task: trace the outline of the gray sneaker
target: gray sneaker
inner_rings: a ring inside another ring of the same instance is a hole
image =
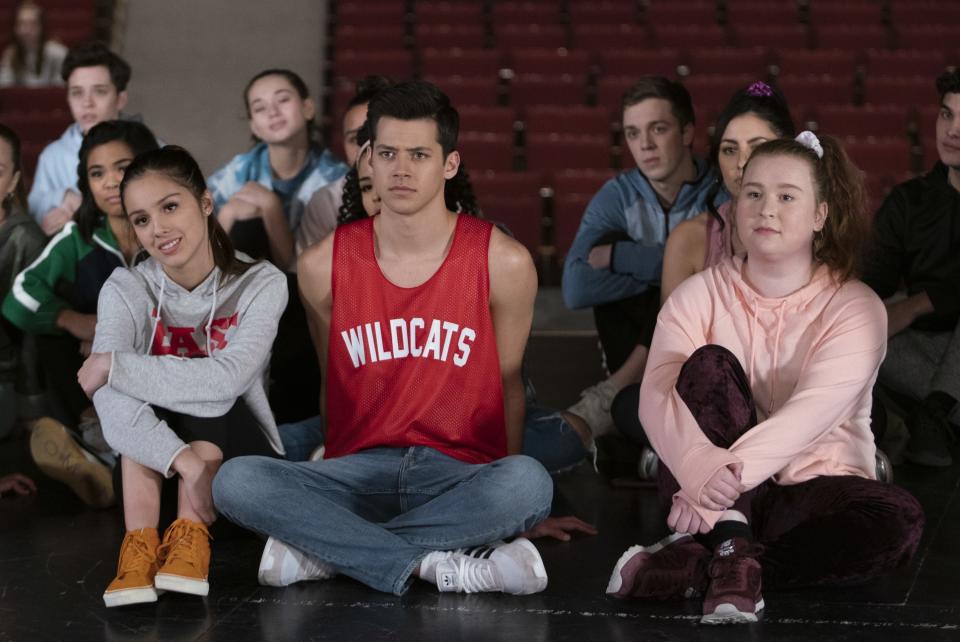
[[[258,571],[258,581],[263,586],[284,587],[298,582],[330,579],[336,575],[335,569],[315,557],[291,547],[277,539],[270,537],[265,545]]]
[[[614,430],[614,424],[610,411],[612,402],[618,391],[615,385],[608,380],[604,380],[582,391],[580,400],[575,404],[569,407],[566,411],[580,417],[588,424],[595,439]]]

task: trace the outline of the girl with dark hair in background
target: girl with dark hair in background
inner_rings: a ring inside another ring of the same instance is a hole
[[[259,258],[269,258],[282,270],[294,270],[294,241],[307,203],[316,191],[343,176],[348,168],[328,150],[322,149],[313,139],[315,105],[304,82],[297,74],[285,69],[269,69],[255,75],[244,90],[244,101],[251,131],[256,143],[252,149],[235,157],[210,177],[208,181],[221,226],[232,236],[237,248]],[[260,221],[258,226],[245,221]]]
[[[256,142],[252,149],[236,156],[208,179],[218,220],[230,236],[236,248],[256,258],[268,258],[282,270],[288,271],[288,307],[283,316],[271,359],[270,401],[279,423],[299,421],[317,415],[321,373],[315,359],[295,274],[295,239],[307,204],[314,192],[343,176],[348,168],[313,140],[315,106],[302,79],[290,70],[268,69],[254,76],[245,88],[244,99],[251,131]]]
[[[41,471],[68,484],[88,505],[100,507],[114,503],[109,471],[75,443],[64,426],[79,427],[83,418],[92,418],[89,401],[76,381],[76,373],[92,344],[96,323],[97,300],[102,286],[115,268],[130,265],[139,250],[120,203],[119,185],[125,170],[136,155],[158,147],[155,138],[149,129],[141,123],[117,120],[104,122],[91,128],[84,138],[79,152],[78,181],[82,201],[74,221],[70,221],[52,239],[37,259],[16,276],[12,289],[3,302],[3,315],[22,331],[36,336],[39,358],[48,394],[54,406],[50,412],[57,420],[45,418],[36,422],[31,437],[31,452]],[[87,440],[95,450],[110,450],[102,442],[96,422],[84,422],[83,431],[91,433]]]
[[[773,140],[755,148],[745,169],[735,207],[737,233],[745,251],[685,280],[661,308],[640,393],[639,420],[662,462],[658,493],[669,512],[665,525],[674,533],[655,545],[630,547],[616,564],[606,592],[619,597],[687,597],[705,592],[702,623],[754,622],[764,606],[761,585],[783,587],[854,584],[868,580],[909,560],[919,543],[925,518],[919,502],[904,490],[877,480],[871,419],[872,390],[886,347],[886,317],[882,301],[857,278],[866,228],[862,175],[835,139],[804,132],[794,140]]]
[[[778,90],[758,81],[736,92],[718,117],[711,139],[708,160],[717,170],[718,177],[707,198],[708,211],[678,224],[668,237],[665,249],[661,287],[661,302],[666,301],[672,291],[686,278],[721,261],[725,257],[743,252],[735,231],[735,223],[731,212],[733,204],[739,192],[743,170],[753,150],[762,143],[779,138],[792,138],[796,133],[789,109],[784,98]],[[732,199],[717,207],[714,203],[721,191],[726,191]]]
[[[61,68],[67,53],[67,48],[58,42],[48,39],[42,7],[31,0],[24,0],[18,4],[14,12],[13,32],[11,42],[4,50],[0,59],[0,87],[15,85],[20,85],[33,87],[64,84],[61,74]]]
[[[208,526],[216,519],[211,493],[212,480],[222,462],[240,454],[284,454],[265,392],[265,377],[273,337],[287,301],[285,276],[269,262],[253,262],[245,255],[235,253],[229,237],[213,216],[213,200],[195,160],[181,147],[166,147],[139,156],[130,166],[120,189],[124,211],[140,243],[150,257],[133,268],[115,271],[101,291],[94,351],[77,374],[84,391],[94,399],[106,439],[120,454],[126,536],[121,547],[117,575],[103,595],[107,607],[156,601],[158,589],[206,596],[210,554]],[[177,518],[159,538],[161,482],[175,475],[180,476]]]

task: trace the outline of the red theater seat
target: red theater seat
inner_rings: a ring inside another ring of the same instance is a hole
[[[946,69],[947,63],[943,52],[938,50],[925,51],[921,50],[867,50],[865,58],[866,71],[868,76],[880,75],[893,76],[906,76],[919,75],[934,78]]]
[[[573,44],[575,48],[593,52],[605,52],[625,49],[652,48],[654,43],[648,30],[641,26],[631,24],[613,25],[573,24]]]
[[[554,197],[553,206],[553,244],[557,251],[558,257],[562,259],[568,252],[574,240],[582,218],[587,206],[592,198],[593,194],[563,194],[559,193]]]
[[[483,132],[503,134],[512,134],[517,120],[515,110],[511,107],[489,107],[470,105],[466,105],[457,108],[460,116],[460,131]]]
[[[561,18],[559,3],[555,2],[528,2],[498,1],[492,4],[492,19],[494,24],[560,24]]]
[[[878,176],[898,176],[911,170],[911,151],[909,141],[904,137],[877,137],[857,138],[849,137],[843,140],[846,151],[857,167],[871,175]]]
[[[906,49],[945,51],[954,51],[960,41],[960,25],[955,22],[935,25],[897,27],[897,40],[899,48]]]
[[[776,55],[781,74],[798,75],[820,75],[827,74],[839,77],[852,78],[857,66],[858,61],[854,51],[839,49],[820,50],[798,49],[781,49]]]
[[[849,136],[860,137],[870,137],[905,136],[907,132],[908,118],[908,110],[901,106],[882,104],[876,105],[868,104],[863,106],[841,105],[825,105],[815,109],[812,118],[818,123],[818,131],[842,138]]]
[[[412,76],[414,68],[412,54],[405,50],[339,50],[333,62],[334,77],[356,80],[371,74],[378,74],[397,79],[403,79]]]
[[[851,78],[840,78],[828,75],[799,76],[795,75],[783,75],[777,79],[777,83],[789,104],[801,105],[844,104],[852,104],[853,83]]]
[[[713,25],[718,24],[719,16],[716,2],[704,0],[688,0],[684,1],[670,0],[655,0],[646,7],[643,16],[644,22],[650,26],[677,25]]]
[[[760,47],[772,49],[790,48],[797,49],[809,47],[810,41],[806,26],[798,25],[764,26],[735,25],[732,28],[732,42],[739,47]]]
[[[516,76],[511,83],[510,95],[512,104],[517,106],[538,105],[582,105],[586,103],[587,89],[587,77],[582,75],[574,76],[543,76],[536,74]]]
[[[488,170],[475,172],[470,169],[470,180],[482,208],[486,210],[485,203],[496,200],[500,201],[515,198],[522,198],[527,199],[540,196],[540,192],[545,183],[544,176],[538,172],[509,172]]]
[[[796,2],[786,1],[755,1],[731,0],[726,3],[727,7],[727,23],[733,25],[789,26],[799,24],[800,18]]]
[[[468,168],[476,171],[495,170],[499,171],[512,170],[514,165],[514,151],[512,134],[508,133],[463,132],[459,137],[458,149]]]
[[[658,75],[670,77],[675,77],[679,66],[684,62],[679,49],[660,49],[652,50],[636,48],[612,49],[600,53],[600,67],[602,74],[609,76]]]
[[[596,107],[578,106],[547,106],[541,105],[528,108],[524,116],[525,130],[529,135],[538,134],[586,134],[610,139],[611,125],[611,111],[605,106]]]
[[[492,222],[505,224],[517,240],[524,245],[534,257],[539,256],[542,241],[543,219],[543,201],[539,196],[515,197],[489,198],[480,203],[485,217]]]
[[[751,74],[758,78],[767,77],[768,57],[766,51],[762,48],[740,48],[724,47],[707,49],[701,48],[692,50],[689,57],[689,70],[692,75],[707,74]]]
[[[898,26],[937,25],[955,25],[960,24],[960,4],[953,1],[891,0],[891,24]]]
[[[492,78],[496,78],[499,70],[505,67],[504,57],[501,51],[475,48],[471,49],[454,48],[445,49],[428,48],[421,50],[421,69],[423,74],[429,76],[488,76]]]
[[[565,48],[555,49],[540,49],[522,48],[512,50],[509,57],[511,69],[517,74],[564,75],[574,75],[587,76],[591,71],[593,66],[589,53],[585,51],[569,50]]]
[[[427,76],[426,80],[439,86],[450,98],[454,105],[458,108],[463,105],[497,106],[499,102],[499,80],[495,77]]]
[[[628,2],[613,2],[609,1],[595,2],[591,0],[574,0],[569,3],[569,11],[570,23],[576,25],[611,25],[630,24],[638,22],[639,16],[636,3]]]
[[[404,3],[396,2],[337,2],[335,20],[337,25],[360,27],[391,26],[403,24],[406,14]]]
[[[671,47],[685,49],[689,49],[697,47],[722,47],[730,44],[728,30],[718,25],[663,25],[653,24],[649,26],[653,33],[653,37],[658,47]]]
[[[555,196],[580,195],[586,195],[591,197],[610,179],[617,174],[614,170],[600,169],[581,169],[577,170],[564,170],[553,173],[551,182]]]
[[[904,106],[925,105],[938,100],[933,78],[921,76],[900,77],[870,76],[866,79],[864,87],[865,102],[880,104],[886,103]]]
[[[404,48],[406,39],[403,25],[398,23],[386,26],[339,26],[335,28],[333,43],[335,50],[350,50],[374,52],[384,50],[396,50]]]
[[[419,48],[447,49],[451,48],[478,49],[485,47],[487,43],[487,36],[482,24],[454,25],[431,24],[416,27],[416,43]]]
[[[527,137],[527,168],[534,171],[549,171],[575,168],[588,169],[602,169],[611,167],[611,149],[609,137],[572,134],[534,134]]]
[[[815,1],[810,4],[810,22],[818,27],[836,25],[861,26],[859,25],[876,26],[881,25],[883,15],[881,2],[859,2]]]
[[[555,49],[568,46],[566,29],[562,26],[550,24],[495,24],[495,41],[497,46],[502,49],[531,48],[546,48]]]
[[[891,43],[890,34],[886,27],[875,25],[830,24],[814,28],[814,39],[818,47],[822,49],[843,49],[851,51],[861,51],[869,49],[881,49],[889,47]]]
[[[482,24],[484,19],[484,7],[482,1],[457,0],[447,1],[436,1],[422,0],[415,3],[415,19],[417,25],[461,25]]]
[[[16,111],[31,112],[49,112],[64,109],[68,109],[66,97],[66,89],[60,85],[56,87],[41,87],[37,88],[23,87],[14,87],[0,88],[0,113]]]

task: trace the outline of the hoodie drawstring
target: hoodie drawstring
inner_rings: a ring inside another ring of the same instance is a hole
[[[149,340],[146,347],[146,354],[150,355],[153,342],[156,340],[156,335],[157,327],[160,321],[165,289],[166,277],[161,273],[161,279],[160,288],[153,325]]]
[[[753,304],[750,337],[751,346],[749,364],[748,381],[752,387],[752,385],[754,378],[754,372],[756,349],[758,318],[758,305],[756,300],[754,299]]]
[[[208,357],[213,357],[211,345],[211,333],[217,301],[217,296],[219,281],[219,271],[214,276],[213,292],[212,303],[208,320],[205,328],[206,338],[206,352]]]
[[[784,298],[780,303],[778,307],[777,327],[775,335],[775,339],[773,361],[773,370],[770,387],[770,399],[769,406],[767,410],[767,416],[771,415],[776,404],[775,399],[776,388],[779,380],[779,360],[781,351],[780,346],[782,335],[784,316],[784,309],[787,302]]]

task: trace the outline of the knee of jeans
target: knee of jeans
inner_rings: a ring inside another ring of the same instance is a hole
[[[534,458],[524,455],[513,455],[500,461],[505,473],[505,485],[515,490],[515,497],[518,502],[523,504],[523,512],[534,513],[549,511],[553,496],[553,481],[549,474],[542,464]]]
[[[260,482],[270,474],[264,470],[265,464],[269,464],[273,459],[265,457],[245,456],[231,459],[222,465],[213,480],[212,489],[214,503],[218,510],[223,511],[239,505],[257,501],[256,497],[257,489],[263,486]]]

